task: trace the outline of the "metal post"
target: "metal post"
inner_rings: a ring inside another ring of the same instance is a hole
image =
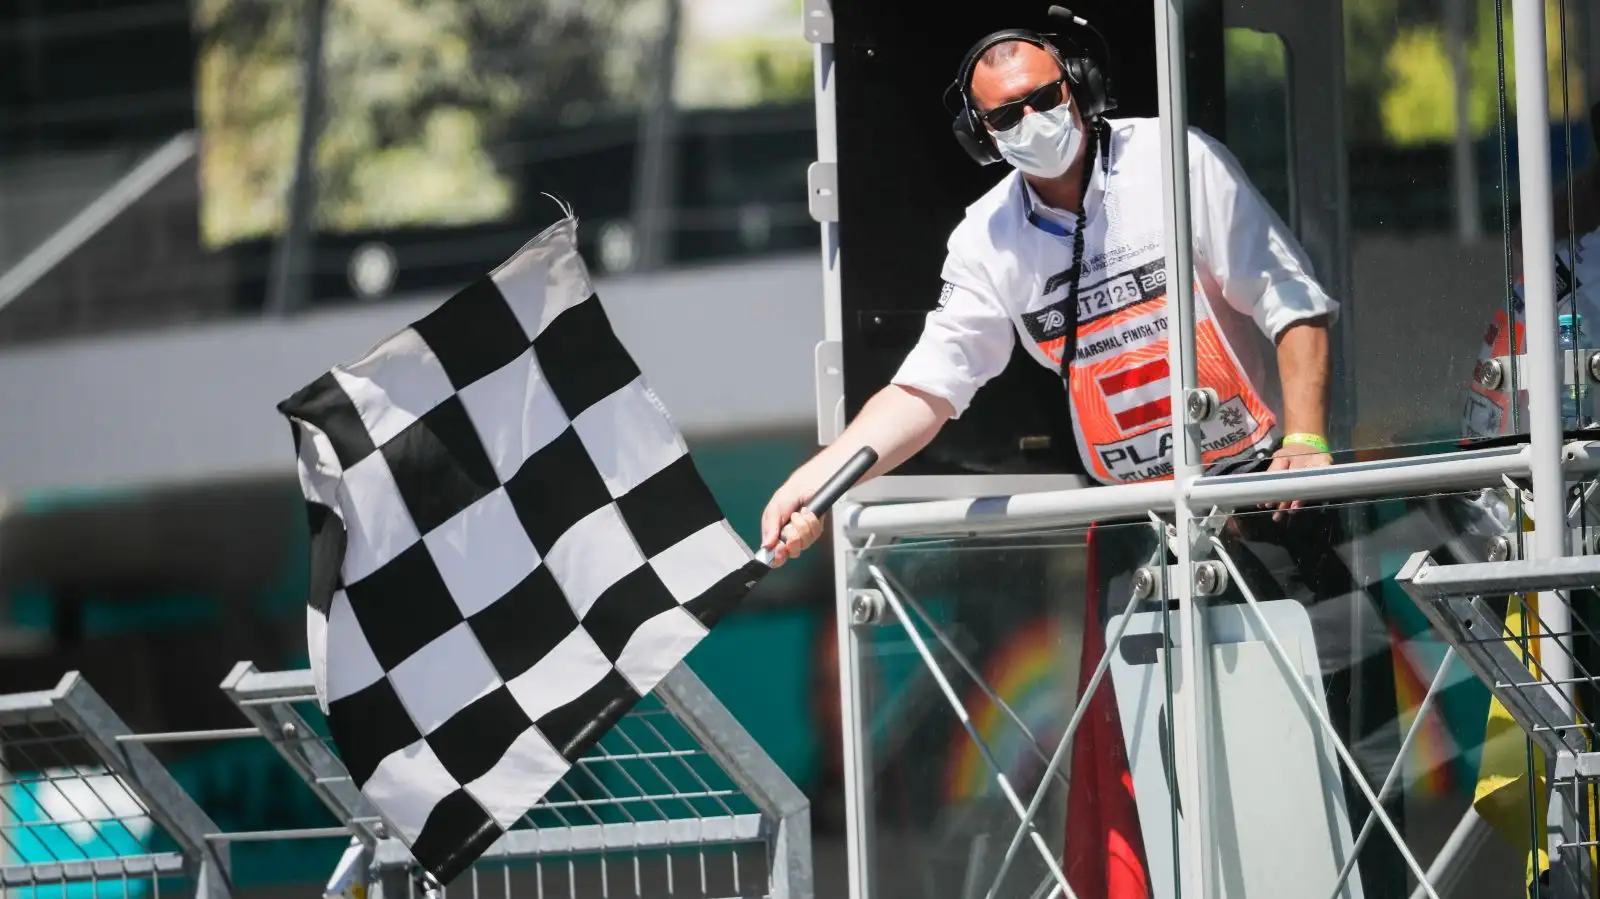
[[[206,840],[206,835],[219,831],[215,824],[172,777],[145,745],[117,739],[131,730],[76,671],[65,674],[47,700],[55,715],[78,735],[110,773],[117,777],[148,811],[152,820],[178,845],[195,884],[195,899],[231,899],[231,847]],[[25,705],[30,698],[25,694],[11,698]]]
[[[1445,13],[1448,48],[1453,74],[1455,127],[1453,151],[1453,168],[1458,237],[1462,243],[1474,243],[1482,239],[1481,203],[1478,187],[1478,171],[1472,137],[1470,117],[1471,72],[1468,57],[1471,12],[1467,0],[1446,0]]]
[[[775,832],[770,877],[771,899],[814,899],[809,800],[686,664],[679,664],[659,683],[655,695],[766,818]]]
[[[1558,510],[1565,507],[1565,478],[1562,469],[1562,426],[1559,395],[1563,385],[1557,337],[1551,159],[1544,0],[1514,0],[1512,8],[1515,55],[1516,100],[1526,333],[1526,388],[1529,397],[1530,467],[1535,502],[1548,510],[1535,525],[1532,545],[1534,559],[1554,560],[1565,555],[1567,530]],[[1554,634],[1570,632],[1570,609],[1558,594],[1546,593],[1541,598],[1538,613]],[[1564,641],[1561,649],[1549,648],[1540,654],[1551,679],[1566,680],[1571,678],[1570,652]]]
[[[1162,138],[1162,171],[1166,274],[1171,315],[1177,322],[1168,339],[1174,434],[1174,477],[1172,483],[1175,524],[1176,583],[1167,585],[1169,594],[1178,600],[1186,701],[1192,733],[1172,733],[1174,744],[1188,741],[1190,765],[1176,777],[1182,807],[1193,810],[1181,824],[1175,894],[1210,898],[1214,885],[1210,787],[1209,691],[1209,651],[1202,613],[1196,602],[1193,571],[1194,523],[1188,500],[1189,486],[1200,474],[1199,428],[1180,424],[1189,392],[1199,385],[1194,349],[1195,319],[1188,164],[1183,0],[1155,0],[1159,109]],[[1174,815],[1180,805],[1173,796]]]
[[[302,99],[299,134],[283,233],[274,249],[267,300],[267,313],[277,315],[288,314],[308,301],[310,266],[307,258],[316,198],[315,152],[321,128],[324,97],[323,50],[326,22],[327,0],[305,0],[302,39]]]
[[[852,899],[867,899],[874,894],[872,777],[868,741],[869,730],[862,673],[862,639],[851,623],[849,593],[853,554],[847,528],[849,503],[840,502],[830,520],[834,580],[842,769],[847,841],[848,896]],[[825,0],[807,0],[802,5],[802,32],[814,45],[814,89],[817,123],[817,161],[813,168],[813,178],[821,172],[829,184],[837,163],[836,54],[831,4]],[[837,214],[819,216],[823,281],[824,333],[817,350],[819,388],[824,384],[824,362],[837,358],[843,335],[842,291]],[[842,400],[836,404],[827,401],[826,391],[819,389],[818,442],[825,445],[835,439],[843,426],[842,382],[835,378],[828,382]]]
[[[637,254],[634,267],[640,271],[653,271],[665,263],[671,236],[671,217],[674,204],[677,137],[677,113],[674,96],[676,61],[681,32],[682,0],[663,0],[665,8],[662,30],[649,76],[653,86],[642,112],[633,198]]]

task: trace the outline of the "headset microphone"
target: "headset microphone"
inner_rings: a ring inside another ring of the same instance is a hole
[[[1067,8],[1059,5],[1051,5],[1047,11],[1047,18],[1056,18],[1065,20],[1071,24],[1089,31],[1095,35],[1102,47],[1104,64],[1110,65],[1111,56],[1109,43],[1101,32],[1091,23],[1082,17],[1077,15]]]

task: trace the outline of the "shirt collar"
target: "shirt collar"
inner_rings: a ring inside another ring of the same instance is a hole
[[[1077,218],[1075,214],[1049,206],[1040,199],[1030,182],[1019,171],[1012,173],[1020,184],[1024,216],[1030,225],[1058,237],[1070,237]],[[1115,142],[1108,128],[1106,147],[1102,147],[1096,158],[1089,185],[1083,200],[1086,220],[1095,217],[1103,204],[1107,183],[1107,178],[1114,161]]]

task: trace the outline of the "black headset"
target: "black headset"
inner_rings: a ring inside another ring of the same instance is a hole
[[[971,158],[983,166],[1001,161],[1002,157],[975,108],[971,93],[971,83],[976,66],[986,51],[1000,43],[1020,41],[1032,44],[1050,53],[1056,60],[1067,80],[1072,100],[1085,124],[1092,127],[1101,116],[1118,106],[1111,92],[1109,45],[1102,34],[1085,20],[1060,6],[1050,6],[1048,15],[1067,24],[1090,31],[1097,37],[1104,52],[1106,70],[1075,42],[1059,34],[1022,29],[1006,29],[992,33],[974,44],[962,60],[955,80],[945,92],[946,103],[955,116],[952,127],[957,141]]]

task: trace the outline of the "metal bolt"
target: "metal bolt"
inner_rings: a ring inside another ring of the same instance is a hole
[[[1489,359],[1476,366],[1474,373],[1474,377],[1478,385],[1488,390],[1497,390],[1504,379],[1504,367],[1499,359]]]
[[[1194,586],[1197,594],[1203,596],[1210,596],[1219,594],[1226,589],[1227,581],[1226,571],[1221,563],[1213,561],[1197,563],[1194,573]]]
[[[372,835],[378,839],[387,839],[387,833],[385,824],[381,821],[372,824],[370,828]]]
[[[292,722],[285,722],[281,727],[281,733],[285,739],[294,739],[297,735],[297,730],[296,725]]]
[[[1600,352],[1595,352],[1590,354],[1587,367],[1590,378],[1596,382],[1600,382]]]
[[[882,619],[885,603],[882,593],[877,590],[864,589],[852,591],[850,609],[852,623],[857,626],[873,625]]]
[[[1137,601],[1146,599],[1152,594],[1156,583],[1156,576],[1150,568],[1138,568],[1133,575],[1133,599]]]
[[[1509,559],[1511,555],[1511,545],[1509,540],[1501,535],[1490,539],[1487,549],[1487,557],[1489,562],[1503,562]]]
[[[1217,404],[1217,398],[1215,392],[1209,388],[1198,388],[1188,392],[1185,402],[1186,413],[1191,423],[1199,423],[1210,419],[1214,412]]]

